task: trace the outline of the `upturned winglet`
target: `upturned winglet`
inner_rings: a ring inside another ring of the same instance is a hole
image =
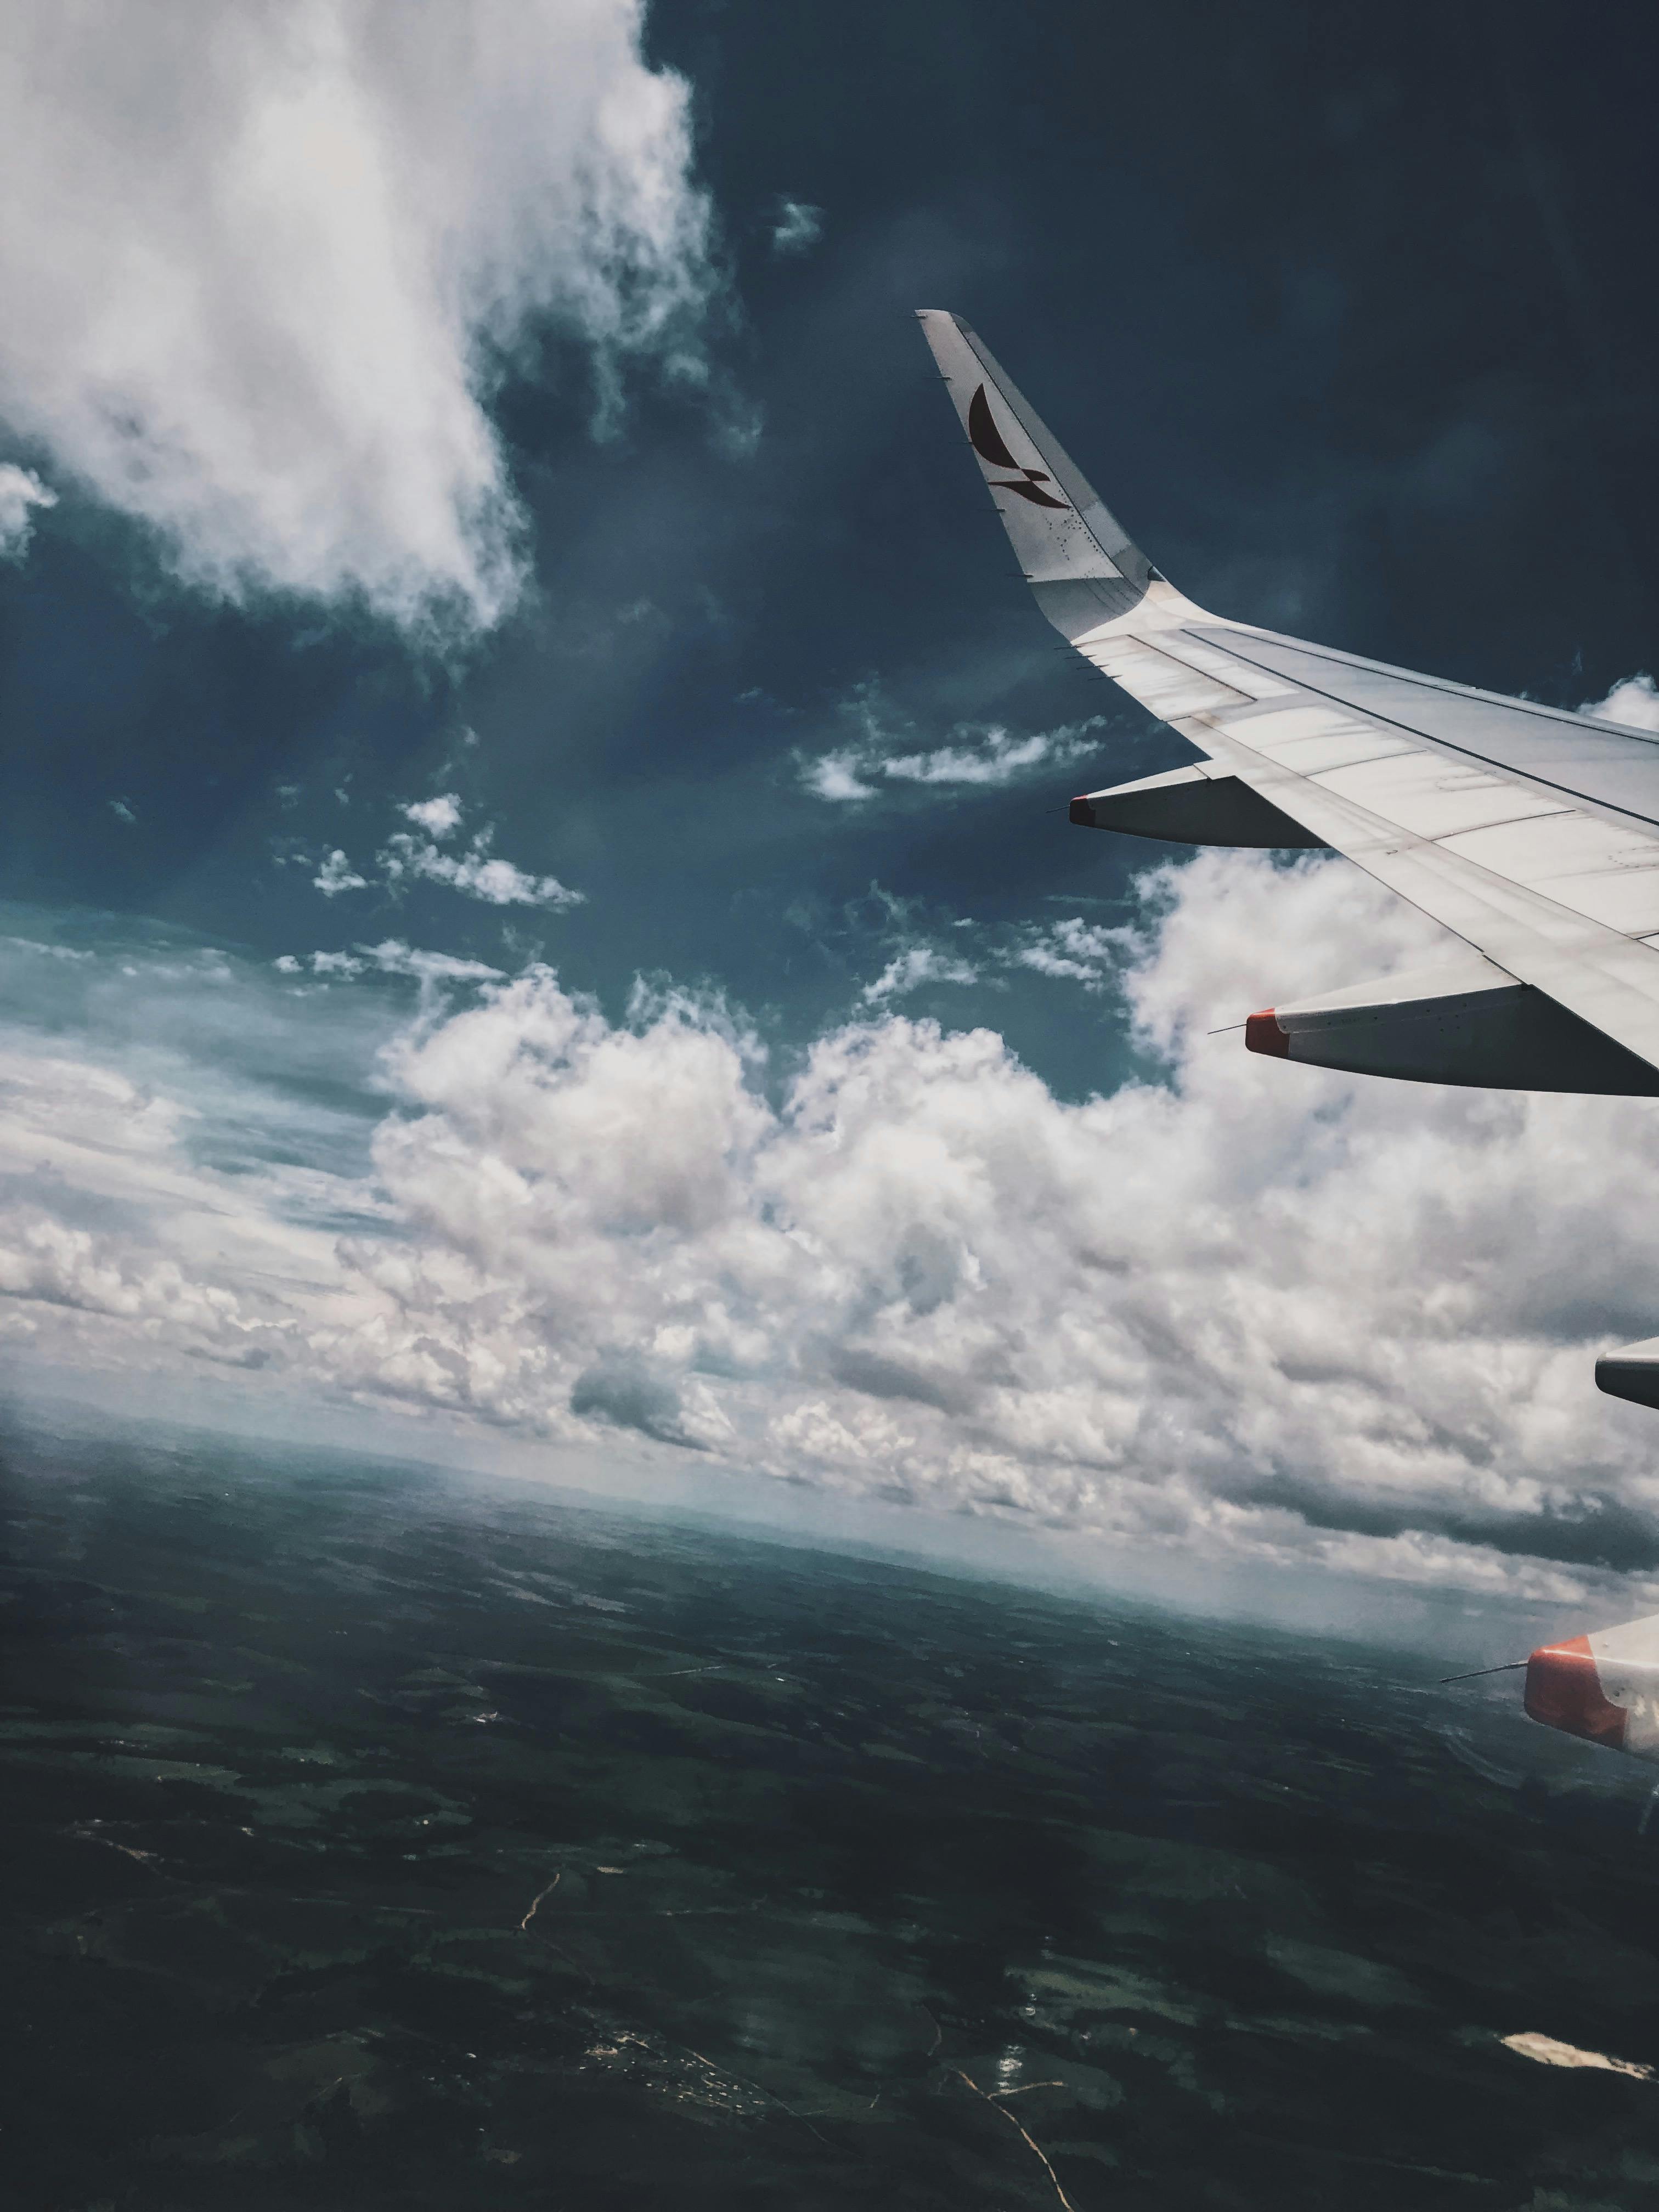
[[[918,318],[1017,556],[1045,615],[1069,641],[1130,611],[1144,596],[1154,571],[1077,467],[968,325],[945,310],[918,310]]]

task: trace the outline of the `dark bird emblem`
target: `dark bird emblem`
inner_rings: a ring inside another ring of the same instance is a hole
[[[977,389],[969,408],[968,429],[973,447],[988,465],[1018,471],[1013,480],[993,481],[992,489],[1007,489],[1036,505],[1063,510],[1068,503],[1037,488],[1053,481],[1046,472],[1021,466],[1012,454],[995,424],[983,383]]]

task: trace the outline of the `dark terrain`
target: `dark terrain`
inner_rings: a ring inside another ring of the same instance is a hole
[[[1659,2191],[1659,2082],[1534,2064],[1498,2039],[1527,2030],[1644,2064],[1659,2063],[1659,1838],[1639,1836],[1642,1771],[1609,1756],[1571,1760],[1515,1716],[1514,1676],[1467,1698],[1419,1686],[1399,1656],[1132,1611],[573,1506],[527,1489],[307,1454],[253,1460],[225,1445],[49,1444],[16,1431],[5,1449],[5,2054],[0,2155],[7,2202],[46,2212],[266,2212],[266,2208],[1010,2208],[1179,2212],[1184,2208],[1638,2207]]]

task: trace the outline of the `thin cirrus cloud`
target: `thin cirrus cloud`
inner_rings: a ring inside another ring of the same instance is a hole
[[[785,197],[777,201],[769,239],[773,253],[781,258],[796,258],[808,254],[821,239],[823,228],[823,210],[811,204]]]
[[[702,319],[716,292],[708,201],[693,179],[687,86],[641,56],[641,0],[486,0],[468,8],[411,8],[397,0],[245,0],[235,8],[107,0],[95,9],[17,0],[0,28],[0,179],[9,213],[0,240],[0,420],[92,495],[146,526],[183,581],[232,601],[264,590],[359,604],[410,629],[466,635],[500,622],[524,588],[523,521],[484,404],[497,365],[532,324],[549,319],[588,341],[604,419],[615,418],[627,359],[653,356],[673,375],[702,378]],[[15,470],[0,483],[0,532],[16,502],[50,500]]]
[[[1659,1549],[1644,1419],[1595,1395],[1589,1369],[1596,1346],[1652,1330],[1659,1231],[1627,1194],[1659,1164],[1659,1133],[1644,1102],[1491,1094],[1374,1083],[1255,1059],[1209,1030],[1242,1008],[1431,958],[1442,940],[1429,923],[1341,864],[1217,854],[1143,878],[1144,920],[1117,937],[1115,980],[1153,1079],[1073,1104],[1055,1097],[990,1028],[952,1031],[874,1002],[784,1068],[718,999],[659,989],[615,1021],[538,964],[511,976],[426,975],[402,942],[355,951],[356,974],[298,962],[264,983],[216,955],[213,1008],[204,1012],[201,961],[77,963],[67,969],[89,1011],[83,1035],[0,1033],[0,1331],[26,1346],[32,1373],[259,1368],[262,1390],[308,1404],[350,1401],[600,1449],[607,1437],[823,1490],[1024,1520],[1212,1560],[1285,1564],[1564,1602],[1645,1603]],[[260,1039],[273,1021],[272,993],[299,1061],[307,1020],[358,1049],[369,1141],[307,1133],[314,1103],[225,1087],[224,1038]],[[195,1060],[136,1057],[169,1019],[205,1022]],[[282,1132],[258,1159],[214,1164],[262,1125]],[[108,1044],[106,1006],[133,1024],[125,1060]],[[386,1001],[418,981],[419,1009],[394,1021]],[[378,1018],[378,1053],[356,1041]]]
[[[501,981],[504,971],[483,962],[412,946],[399,939],[386,939],[377,945],[359,946],[356,951],[318,950],[303,958],[289,953],[278,957],[272,964],[276,972],[287,977],[307,974],[324,982],[352,981],[368,973],[412,978],[425,987]]]
[[[1101,716],[1018,738],[1001,726],[958,728],[945,745],[897,752],[889,750],[878,725],[870,716],[862,738],[814,757],[796,756],[801,786],[814,797],[836,804],[860,803],[877,797],[884,785],[994,788],[1003,787],[1038,769],[1054,768],[1099,750],[1097,733],[1105,724]]]
[[[863,989],[862,999],[866,1005],[881,1005],[922,987],[939,984],[969,985],[980,981],[981,970],[970,962],[924,942],[904,945],[892,955],[882,974]]]

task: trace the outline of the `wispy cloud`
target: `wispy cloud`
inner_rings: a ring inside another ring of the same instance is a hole
[[[1091,991],[1103,990],[1115,980],[1139,945],[1133,930],[1090,923],[1073,916],[1024,933],[1010,955],[1012,963],[1051,977],[1079,981]]]
[[[22,560],[30,544],[35,510],[49,509],[57,504],[57,495],[34,473],[12,464],[0,464],[0,560],[15,562]]]
[[[771,250],[781,258],[807,254],[819,241],[823,229],[823,210],[810,204],[784,197],[777,203],[770,233]]]
[[[464,807],[456,793],[444,793],[429,799],[400,804],[398,813],[428,834],[422,836],[406,831],[394,832],[375,855],[374,878],[359,871],[341,848],[327,852],[312,880],[326,897],[376,887],[395,893],[417,880],[441,884],[462,895],[496,907],[532,906],[558,912],[584,902],[586,895],[549,876],[536,876],[493,852],[494,826],[485,824],[459,849],[449,849],[445,842],[460,828]]]
[[[879,977],[866,987],[861,995],[866,1004],[880,1005],[925,985],[947,984],[965,985],[979,981],[981,971],[969,962],[926,943],[906,945],[895,953]]]
[[[892,785],[968,788],[1000,788],[1040,769],[1052,769],[1100,749],[1098,733],[1106,725],[1102,716],[1019,736],[1000,725],[957,724],[940,744],[917,745],[911,730],[895,731],[872,687],[866,686],[847,702],[842,711],[858,726],[858,736],[816,756],[795,755],[802,786],[815,797],[836,804],[866,803]]]
[[[891,780],[927,784],[1005,785],[1035,767],[1056,764],[1097,748],[1090,733],[1101,724],[1097,720],[1015,738],[1004,728],[991,726],[977,734],[933,750],[887,757],[881,764],[881,773]]]
[[[877,795],[878,786],[861,775],[859,753],[852,749],[832,752],[800,763],[801,780],[805,787],[816,796],[836,803],[866,800]]]
[[[414,948],[400,939],[386,939],[375,945],[359,945],[352,951],[318,950],[302,957],[290,954],[281,955],[271,963],[277,972],[289,977],[307,973],[322,981],[352,981],[368,973],[411,978],[423,984],[476,983],[501,980],[504,971],[487,963],[441,952]]]

